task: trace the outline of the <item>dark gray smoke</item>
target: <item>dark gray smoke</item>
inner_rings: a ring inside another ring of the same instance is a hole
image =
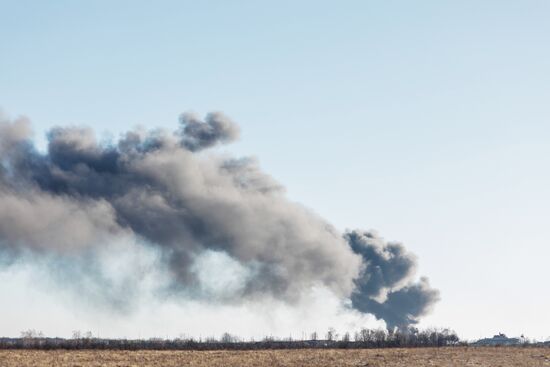
[[[182,144],[192,151],[196,151],[213,146],[220,142],[225,143],[230,142],[238,138],[239,132],[238,126],[221,113],[209,113],[206,117],[204,122],[192,114],[183,114],[180,118],[180,122],[182,126]]]
[[[130,131],[114,144],[99,144],[92,130],[78,127],[54,128],[48,134],[47,153],[39,153],[32,144],[28,120],[20,119],[12,122],[0,118],[0,252],[14,256],[39,253],[66,259],[76,254],[91,254],[95,248],[104,247],[117,238],[133,237],[159,251],[162,261],[170,275],[170,289],[191,291],[201,295],[201,285],[193,265],[198,257],[208,250],[223,252],[248,270],[250,274],[239,288],[223,300],[228,302],[258,297],[294,301],[314,286],[326,286],[341,298],[351,298],[354,309],[383,318],[390,327],[403,327],[416,322],[438,298],[438,293],[429,287],[424,277],[418,284],[414,282],[416,261],[400,244],[387,243],[370,232],[353,231],[343,235],[324,220],[305,208],[284,198],[284,188],[259,168],[255,158],[234,159],[222,156],[198,154],[201,150],[237,139],[239,128],[221,113],[211,113],[203,121],[192,115],[182,115],[180,129],[174,132],[159,130],[150,132]]]
[[[414,256],[408,253],[400,243],[392,242],[387,242],[373,232],[350,231],[344,235],[354,252],[362,256],[364,265],[360,275],[355,281],[356,286],[351,297],[353,307],[360,311],[374,314],[377,318],[385,320],[389,328],[405,328],[409,325],[416,323],[419,317],[427,313],[432,305],[439,299],[439,291],[430,288],[427,278],[421,278],[419,283],[413,282],[416,271],[416,260]]]

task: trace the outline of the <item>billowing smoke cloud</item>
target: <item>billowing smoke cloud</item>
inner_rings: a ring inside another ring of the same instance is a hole
[[[238,126],[221,113],[211,113],[207,115],[204,122],[192,114],[187,113],[180,116],[180,122],[182,126],[181,136],[183,145],[192,151],[196,151],[213,146],[220,142],[224,143],[233,141],[238,138],[239,132]]]
[[[351,299],[353,308],[385,320],[389,327],[403,327],[416,322],[438,298],[438,292],[430,288],[425,277],[415,284],[416,259],[399,244],[386,242],[371,232],[354,231],[342,234],[324,220],[300,205],[285,198],[284,188],[260,169],[254,158],[235,159],[213,154],[204,155],[197,152],[222,143],[228,143],[238,137],[239,128],[222,113],[211,113],[203,120],[187,113],[180,118],[180,128],[173,132],[161,130],[128,132],[113,144],[100,144],[91,129],[77,127],[55,128],[48,133],[47,153],[38,153],[32,142],[28,120],[0,121],[0,251],[14,257],[36,252],[64,258],[79,253],[92,254],[94,248],[107,246],[113,239],[131,236],[160,252],[163,267],[169,274],[170,289],[205,296],[194,264],[205,251],[222,252],[246,269],[249,275],[242,280],[243,284],[220,301],[226,302],[267,297],[292,302],[316,285],[326,287],[343,299]]]
[[[360,275],[355,281],[356,285],[351,298],[353,307],[363,312],[373,313],[377,318],[383,319],[390,328],[398,327],[403,328],[415,323],[418,318],[428,312],[430,308],[439,298],[439,291],[430,288],[427,278],[421,278],[419,283],[413,283],[416,267],[416,258],[407,252],[401,243],[387,242],[373,232],[350,231],[344,235],[354,252],[361,255],[365,265]]]

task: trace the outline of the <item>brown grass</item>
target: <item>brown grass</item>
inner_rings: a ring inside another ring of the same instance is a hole
[[[0,367],[43,366],[121,367],[126,366],[151,366],[230,367],[275,366],[286,367],[359,366],[363,367],[388,366],[550,366],[550,348],[472,348],[456,347],[454,348],[341,350],[273,350],[251,351],[95,351],[87,350],[67,351],[61,350],[49,351],[27,350],[0,350]]]

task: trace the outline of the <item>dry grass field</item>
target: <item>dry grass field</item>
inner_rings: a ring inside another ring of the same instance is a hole
[[[286,367],[359,366],[363,367],[384,366],[550,366],[550,348],[471,348],[455,348],[339,350],[272,350],[250,351],[102,351],[80,350],[74,351],[0,350],[0,367],[42,366],[121,367],[126,366],[207,367],[228,367],[277,366]]]

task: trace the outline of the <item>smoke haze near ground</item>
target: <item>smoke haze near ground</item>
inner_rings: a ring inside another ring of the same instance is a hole
[[[29,120],[22,118],[11,121],[0,117],[0,253],[8,262],[36,258],[51,265],[60,279],[71,279],[68,286],[80,290],[93,290],[89,297],[103,299],[115,309],[125,309],[138,302],[143,285],[154,273],[153,289],[146,290],[159,294],[224,304],[237,304],[244,301],[274,300],[296,305],[313,288],[324,287],[341,300],[351,300],[350,307],[384,320],[388,327],[406,327],[417,322],[439,298],[438,292],[430,287],[427,278],[415,280],[416,260],[401,244],[388,242],[371,231],[355,230],[342,233],[311,211],[285,198],[284,187],[260,169],[255,158],[235,158],[206,151],[216,145],[229,143],[239,137],[239,127],[222,113],[210,113],[203,119],[184,113],[176,130],[129,131],[115,143],[99,144],[92,129],[80,127],[54,127],[47,135],[47,152],[39,153],[34,145]],[[116,270],[119,281],[114,281],[105,265],[118,256],[131,256],[141,247],[154,253],[154,261]],[[214,256],[212,270],[231,263],[230,272],[222,271],[216,275],[200,272],[205,253]],[[227,284],[220,290],[211,284]],[[217,275],[217,282],[208,281]],[[216,256],[222,259],[216,266]]]

